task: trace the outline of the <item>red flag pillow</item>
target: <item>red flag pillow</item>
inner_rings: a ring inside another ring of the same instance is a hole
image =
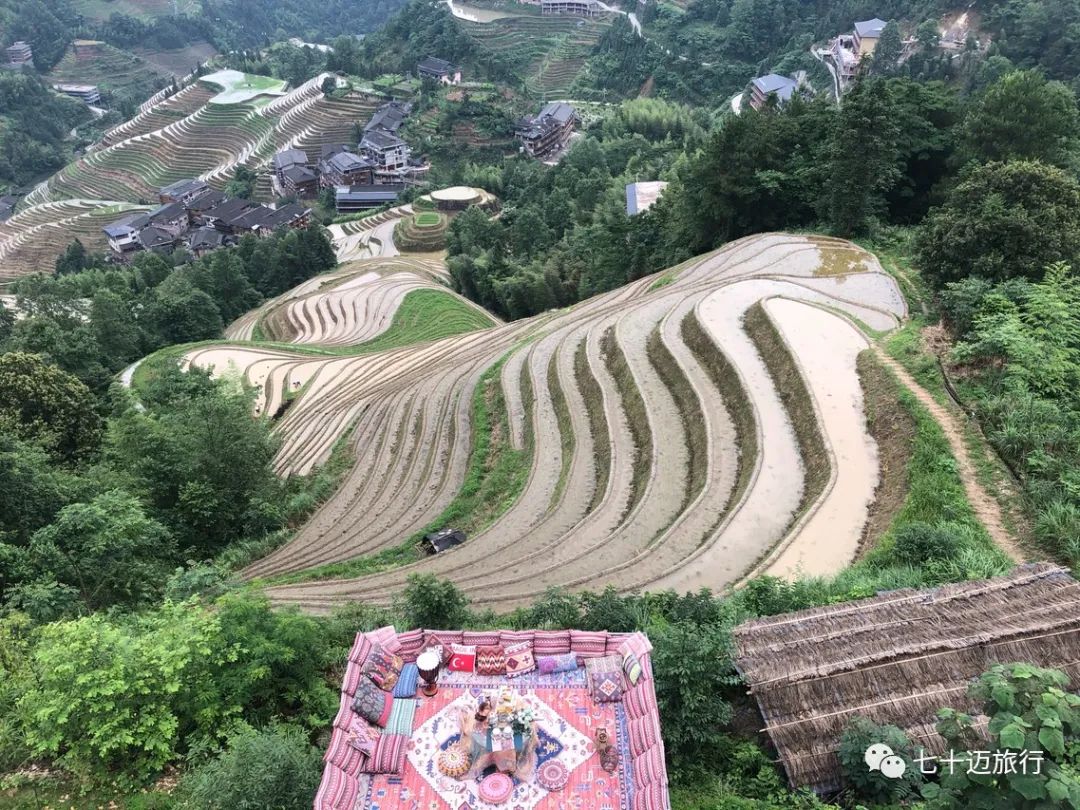
[[[448,670],[464,672],[473,672],[475,668],[476,652],[476,645],[471,645],[451,644],[451,656],[447,666]]]

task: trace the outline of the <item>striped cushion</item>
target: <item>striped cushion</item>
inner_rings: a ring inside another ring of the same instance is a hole
[[[377,745],[374,753],[363,765],[361,771],[365,773],[386,774],[397,774],[403,770],[408,740],[407,736],[400,734],[384,734]]]
[[[348,743],[349,732],[339,729],[334,729],[328,748],[324,755],[323,760],[340,768],[347,773],[354,776],[358,774],[367,757]]]
[[[359,664],[363,664],[365,662],[372,645],[371,641],[364,633],[358,633],[349,654],[349,661]]]
[[[643,633],[633,633],[626,637],[618,646],[617,652],[621,655],[627,652],[632,652],[640,659],[648,655],[653,649],[651,643]]]
[[[641,686],[630,689],[623,693],[623,701],[627,717],[630,719],[634,719],[642,717],[650,713],[648,694],[651,691]]]
[[[505,647],[512,645],[527,642],[531,645],[534,640],[535,635],[535,631],[529,630],[522,631],[506,630],[501,630],[499,642]]]
[[[315,810],[351,810],[355,803],[359,790],[358,780],[346,773],[336,766],[329,764],[325,767],[321,784],[314,803]]]
[[[643,753],[633,757],[634,782],[637,787],[641,788],[653,783],[666,784],[666,773],[662,748],[658,745],[654,745]]]
[[[407,663],[403,667],[397,682],[392,693],[395,698],[415,698],[419,674],[415,663]]]
[[[381,644],[386,651],[391,653],[395,653],[400,649],[401,645],[398,639],[395,629],[391,624],[377,629],[368,633],[368,638],[374,643]]]
[[[339,706],[339,710],[332,724],[334,728],[338,728],[344,730],[348,729],[352,720],[357,715],[352,709],[353,696],[342,691]]]
[[[601,657],[605,655],[608,635],[607,631],[590,632],[570,630],[571,649],[582,661],[589,658]]]
[[[653,783],[635,793],[634,810],[669,810],[670,804],[667,789],[661,784]]]
[[[634,653],[628,651],[621,656],[623,672],[629,684],[636,685],[642,677],[643,673],[643,669],[637,657]]]
[[[398,699],[394,701],[385,729],[386,734],[401,734],[407,736],[411,736],[417,702],[415,699]]]
[[[653,716],[647,716],[632,720],[628,724],[629,746],[632,755],[637,756],[645,752],[658,743],[659,739]]]
[[[570,652],[570,631],[563,630],[561,631],[536,631],[533,643],[534,654],[538,657],[564,654]]]
[[[363,670],[363,665],[349,660],[343,680],[342,691],[353,696],[360,679],[364,675]]]
[[[396,653],[407,660],[413,660],[423,647],[425,635],[423,629],[416,629],[398,635],[397,638],[400,648]]]
[[[475,646],[494,646],[500,644],[500,631],[464,631],[463,636],[462,643]]]
[[[506,673],[506,659],[504,648],[497,644],[486,646],[477,646],[476,651],[476,673],[482,675],[501,675]]]

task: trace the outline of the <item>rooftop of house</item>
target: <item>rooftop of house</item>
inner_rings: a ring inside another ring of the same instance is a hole
[[[211,227],[201,227],[191,232],[189,245],[192,250],[201,250],[212,249],[222,246],[224,239],[224,235],[216,229]]]
[[[186,216],[186,209],[182,203],[175,202],[162,205],[148,213],[149,222],[155,224],[173,221]]]
[[[325,160],[341,152],[355,152],[354,148],[346,144],[340,143],[335,143],[333,144],[326,144],[321,147],[320,154],[320,159]]]
[[[306,166],[302,165],[292,165],[282,171],[282,175],[288,180],[295,184],[309,183],[318,179],[316,173]]]
[[[256,204],[244,199],[226,199],[220,204],[206,211],[205,214],[208,218],[222,221],[227,223],[239,216],[246,211],[256,206]]]
[[[381,129],[392,133],[398,131],[411,109],[411,105],[398,102],[388,102],[378,108],[364,128],[364,132],[368,132]]]
[[[394,200],[405,188],[404,184],[378,184],[376,185],[363,185],[339,186],[335,188],[335,196],[338,201]]]
[[[190,200],[185,206],[190,210],[203,211],[207,211],[222,203],[228,199],[224,193],[216,190],[209,188]]]
[[[189,195],[201,190],[209,188],[208,184],[204,181],[193,178],[182,179],[160,189],[159,193],[164,196],[168,196],[177,197]]]
[[[365,133],[361,142],[362,147],[372,149],[376,151],[382,151],[400,147],[405,145],[404,141],[391,133],[381,130],[376,129]]]
[[[277,170],[283,170],[292,166],[301,165],[305,165],[309,162],[307,154],[303,150],[297,149],[285,149],[275,154],[273,160],[273,167]]]
[[[266,217],[260,227],[272,230],[291,223],[309,214],[311,209],[297,203],[290,203],[273,210],[270,216]]]
[[[149,250],[154,248],[172,244],[176,239],[171,233],[153,225],[148,225],[139,231],[138,238],[143,247]]]
[[[539,115],[540,118],[551,118],[560,124],[564,124],[574,118],[576,114],[574,108],[570,105],[564,102],[551,102],[542,109]]]
[[[448,75],[453,73],[458,69],[453,64],[445,60],[436,57],[426,56],[418,65],[418,70],[426,71],[443,75]]]
[[[331,170],[340,173],[345,173],[365,169],[371,167],[371,162],[351,152],[340,152],[330,157],[326,162],[327,167]]]
[[[261,205],[257,205],[230,219],[226,220],[226,224],[235,229],[248,230],[264,226],[273,213],[273,209]]]
[[[771,73],[766,75],[752,79],[751,84],[764,94],[776,94],[780,100],[785,101],[790,99],[797,87],[797,81],[790,77]]]
[[[662,181],[645,181],[632,183],[626,186],[626,196],[627,214],[632,215],[645,211],[655,203],[669,183]]]
[[[864,21],[856,21],[854,24],[854,30],[861,38],[878,38],[887,24],[887,22],[878,18]]]
[[[146,213],[140,212],[133,212],[105,226],[102,229],[108,237],[117,238],[125,236],[137,231],[149,223],[149,217]]]
[[[982,711],[967,694],[967,685],[995,663],[1022,661],[1062,670],[1077,684],[1080,672],[1076,651],[1080,646],[1080,584],[1063,568],[1050,562],[1018,566],[1007,576],[921,589],[903,588],[868,598],[752,620],[737,626],[733,633],[736,665],[759,705],[765,726],[793,787],[808,787],[823,793],[839,790],[842,781],[838,750],[840,737],[852,717],[859,715],[903,729],[912,743],[941,755],[948,745],[935,729],[937,710],[947,706],[976,716]]]
[[[74,83],[59,83],[52,86],[61,93],[91,93],[99,91],[97,85]]]

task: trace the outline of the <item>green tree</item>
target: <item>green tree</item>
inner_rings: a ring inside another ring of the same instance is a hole
[[[72,459],[92,451],[97,445],[101,431],[100,420],[95,410],[95,401],[89,389],[74,376],[44,361],[42,356],[19,352],[11,352],[0,356],[0,426],[25,439],[36,442],[49,451],[66,459]]]
[[[872,55],[872,72],[878,75],[888,75],[896,71],[903,49],[903,44],[900,30],[896,21],[889,21],[883,29]]]
[[[90,322],[92,331],[109,367],[116,370],[139,357],[142,350],[142,334],[133,312],[133,308],[119,293],[107,288],[101,288],[94,293],[91,304]]]
[[[884,83],[879,81],[860,81],[845,98],[830,144],[827,187],[828,215],[831,226],[839,235],[850,236],[865,233],[885,208],[886,196],[901,175],[897,167],[899,156],[897,142],[899,134]]]
[[[938,286],[973,275],[1000,281],[1012,277],[1040,278],[1045,267],[1057,261],[1073,262],[1080,252],[1080,187],[1075,178],[1059,169],[1036,162],[1015,161],[1008,163],[995,163],[969,168],[941,206],[931,211],[917,235],[916,250],[922,271]]]
[[[400,610],[410,628],[449,629],[460,628],[467,624],[469,619],[468,600],[462,591],[450,580],[441,580],[431,574],[410,574],[401,595]]]
[[[981,741],[971,716],[952,709],[943,709],[938,714],[937,729],[961,761],[942,773],[938,782],[924,785],[922,791],[928,810],[1035,810],[1048,807],[1080,808],[1080,779],[1075,768],[1075,749],[1080,740],[1080,697],[1067,691],[1070,679],[1060,671],[1041,668],[1028,663],[996,664],[969,687],[969,693],[990,719],[987,728],[991,745]],[[967,767],[974,757],[973,751],[989,751],[992,758],[997,754],[1018,756],[1022,751],[1042,757],[1040,767],[1017,767],[1016,772],[1000,774]]]
[[[55,273],[59,276],[80,272],[90,266],[90,260],[85,247],[80,240],[74,239],[62,255],[57,258],[55,266]]]
[[[991,85],[965,118],[962,128],[962,141],[965,155],[981,162],[1016,160],[1030,160],[1065,168],[1076,168],[1080,157],[1080,121],[1075,94],[1062,82],[1047,81],[1038,70],[1010,72]]]
[[[86,502],[63,507],[53,523],[37,531],[31,539],[29,548],[36,578],[75,587],[83,603],[92,611],[115,604],[136,605],[147,602],[160,592],[165,580],[176,561],[174,544],[166,529],[158,522],[146,516],[140,503],[129,494],[113,490]]]
[[[115,468],[128,477],[131,490],[141,495],[151,507],[155,518],[168,527],[185,553],[211,554],[248,532],[261,532],[280,524],[281,517],[271,503],[279,486],[270,466],[278,444],[264,421],[251,418],[251,393],[230,380],[210,387],[198,386],[194,396],[179,396],[168,404],[144,412],[130,405],[109,423],[105,453]]]
[[[191,342],[220,336],[223,326],[221,314],[210,295],[194,286],[192,282],[181,274],[173,274],[164,280],[155,290],[151,301],[146,309],[145,318],[150,331],[162,345]]]

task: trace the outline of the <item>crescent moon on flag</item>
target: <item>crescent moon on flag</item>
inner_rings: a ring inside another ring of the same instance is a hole
[[[449,668],[453,669],[457,669],[462,667],[460,656],[454,656],[449,664]]]

